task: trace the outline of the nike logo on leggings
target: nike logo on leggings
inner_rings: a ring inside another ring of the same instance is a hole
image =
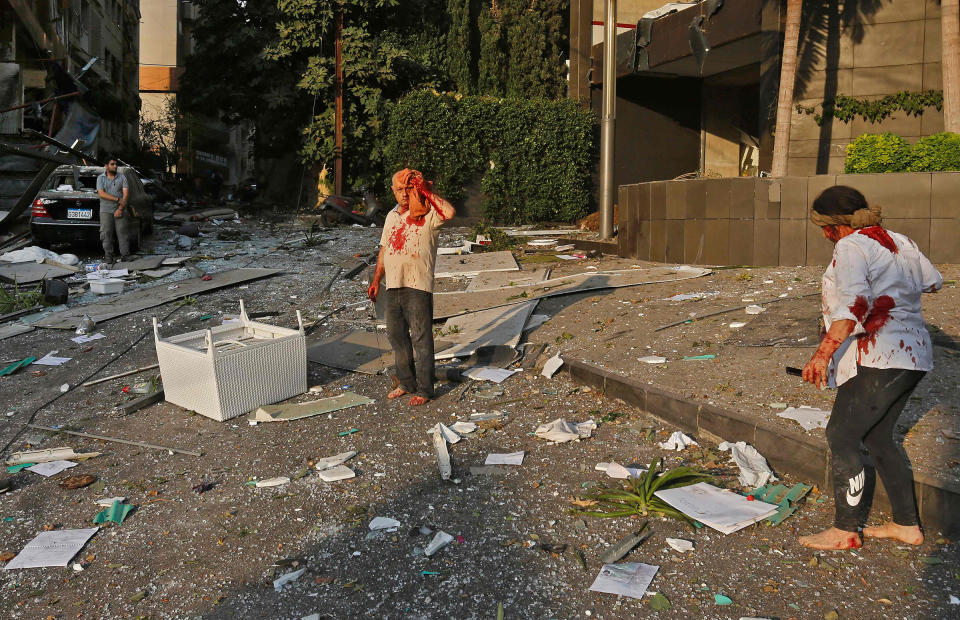
[[[861,499],[865,481],[865,473],[863,469],[861,472],[854,477],[849,479],[849,487],[846,493],[846,497],[847,503],[851,506],[857,506]]]

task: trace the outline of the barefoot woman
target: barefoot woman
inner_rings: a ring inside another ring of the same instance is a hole
[[[440,226],[456,213],[451,204],[431,191],[431,184],[425,182],[420,172],[405,168],[393,176],[392,188],[398,204],[386,217],[375,274],[368,290],[368,297],[375,302],[382,278],[386,277],[385,315],[388,338],[395,355],[396,372],[400,385],[387,395],[392,400],[411,393],[410,405],[423,405],[433,397],[434,361],[433,334],[433,296],[434,272]]]
[[[822,278],[822,311],[827,332],[815,354],[803,370],[803,379],[821,388],[828,384],[839,386],[826,434],[831,453],[835,506],[834,527],[799,539],[804,546],[820,549],[858,548],[862,543],[859,527],[869,502],[864,496],[865,474],[860,454],[861,441],[872,456],[892,504],[893,522],[863,529],[863,536],[897,539],[909,544],[920,544],[924,539],[919,525],[911,469],[893,439],[893,429],[911,393],[926,372],[933,369],[932,344],[921,314],[921,292],[934,292],[942,286],[942,277],[911,239],[881,227],[880,207],[869,207],[861,193],[849,187],[837,186],[826,189],[814,202],[810,221],[823,228],[823,235],[835,244],[832,260]]]

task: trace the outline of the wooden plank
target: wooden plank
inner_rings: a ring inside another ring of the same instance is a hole
[[[438,255],[435,269],[435,277],[475,276],[481,273],[513,271],[520,271],[519,267],[511,252],[507,251],[458,255]]]
[[[7,283],[28,284],[39,282],[45,279],[50,279],[73,275],[74,271],[64,268],[47,264],[32,262],[10,263],[0,263],[0,280]]]
[[[35,329],[33,326],[18,324],[20,323],[12,323],[10,324],[0,326],[0,340],[26,333],[33,331]]]
[[[279,274],[283,271],[278,269],[245,268],[210,274],[211,279],[207,281],[197,278],[180,281],[177,289],[171,290],[164,284],[139,289],[119,296],[111,300],[73,307],[67,310],[49,315],[33,324],[39,327],[59,329],[75,329],[85,314],[99,324],[104,321],[161,305],[187,297],[238,284]]]

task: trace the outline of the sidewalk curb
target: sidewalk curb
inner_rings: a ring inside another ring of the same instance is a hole
[[[819,485],[825,492],[830,489],[829,452],[825,439],[778,427],[772,424],[714,406],[689,400],[634,379],[613,373],[591,363],[565,357],[561,371],[567,372],[574,381],[602,392],[607,396],[619,399],[687,432],[713,435],[728,441],[746,441],[764,455],[775,471],[790,474]],[[960,534],[960,486],[914,472],[915,490],[922,523],[928,530],[936,528],[946,535]],[[878,478],[875,505],[889,511],[889,502]]]

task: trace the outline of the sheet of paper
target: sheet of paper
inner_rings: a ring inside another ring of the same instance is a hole
[[[484,464],[487,465],[521,465],[525,454],[525,452],[521,451],[520,452],[510,453],[489,453]]]
[[[78,336],[74,338],[71,338],[71,341],[80,344],[88,343],[89,342],[100,339],[105,338],[105,335],[101,333],[94,333],[96,334]]]
[[[64,460],[57,460],[44,463],[40,463],[31,467],[26,470],[48,477],[55,475],[69,468],[76,466],[78,464],[73,462]]]
[[[768,517],[777,511],[778,506],[757,500],[751,501],[736,493],[723,490],[707,483],[703,482],[692,485],[659,491],[655,495],[688,516],[714,529],[728,534]]]
[[[73,358],[65,357],[58,357],[55,355],[59,351],[52,351],[42,358],[36,360],[31,364],[50,366],[59,366],[71,360]]]
[[[19,554],[5,566],[5,570],[54,566],[65,567],[69,562],[82,548],[91,537],[98,531],[98,527],[90,528],[41,532],[23,548]]]
[[[805,406],[788,408],[777,414],[778,417],[795,420],[799,424],[807,431],[819,428],[825,428],[830,416],[831,412]]]
[[[604,564],[597,577],[589,589],[593,591],[621,595],[639,599],[642,598],[660,567],[641,563]]]
[[[581,258],[580,257],[569,255],[557,254],[559,255],[555,255],[555,258],[563,260],[578,260]]]
[[[477,367],[469,369],[462,374],[474,380],[484,380],[491,381],[498,384],[502,382],[514,374],[521,371],[518,369],[503,369],[491,367]]]
[[[544,365],[541,375],[550,379],[556,373],[563,364],[563,361],[558,352],[554,357],[550,358]]]

